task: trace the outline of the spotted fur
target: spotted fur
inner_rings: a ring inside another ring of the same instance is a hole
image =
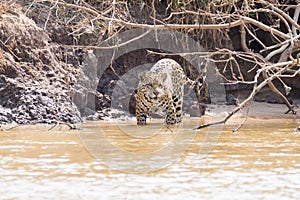
[[[149,71],[139,74],[139,84],[137,89],[136,102],[136,113],[137,125],[146,125],[146,119],[148,115],[150,110],[163,110],[166,114],[165,121],[167,125],[173,125],[182,122],[182,107],[183,101],[184,85],[187,84],[194,86],[197,82],[191,80],[185,75],[183,70],[181,66],[174,60],[165,58],[158,61]]]

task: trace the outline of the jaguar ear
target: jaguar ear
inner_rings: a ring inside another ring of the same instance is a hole
[[[167,77],[167,73],[162,73],[161,76],[162,81],[166,81]]]

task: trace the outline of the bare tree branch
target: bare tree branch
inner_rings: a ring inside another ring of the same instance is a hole
[[[277,78],[277,76],[294,66],[295,65],[287,65],[271,76],[266,79],[256,87],[254,87],[251,93],[248,98],[244,100],[241,104],[228,114],[223,120],[216,122],[205,124],[199,126],[194,128],[194,130],[199,129],[201,129],[209,126],[221,124],[225,124],[233,115],[242,109],[250,104],[254,97],[262,88],[268,84],[273,80]],[[263,71],[262,69],[258,71],[255,77],[255,82],[257,82],[259,76]],[[292,109],[291,108],[292,112],[296,112]],[[269,66],[269,68],[271,67],[275,67],[273,66]]]

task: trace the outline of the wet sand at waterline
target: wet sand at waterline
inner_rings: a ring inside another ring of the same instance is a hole
[[[300,199],[300,132],[292,131],[300,125],[300,115],[282,114],[288,109],[283,105],[256,103],[251,107],[247,123],[235,134],[231,132],[243,119],[244,111],[231,118],[226,125],[194,131],[191,128],[214,119],[219,119],[216,115],[206,116],[200,119],[185,117],[183,125],[176,127],[167,128],[161,126],[161,120],[152,119],[149,128],[143,129],[134,125],[134,121],[100,122],[88,122],[78,125],[81,130],[70,130],[65,126],[56,127],[49,131],[49,125],[32,125],[20,126],[7,131],[5,126],[0,133],[0,199],[197,199]],[[222,112],[226,113],[230,108]]]

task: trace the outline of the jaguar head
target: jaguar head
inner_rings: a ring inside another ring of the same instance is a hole
[[[143,86],[145,90],[144,93],[145,97],[150,99],[153,100],[158,100],[162,97],[166,95],[166,91],[167,89],[164,84],[167,78],[167,74],[165,73],[158,74],[156,73],[148,72],[144,72],[139,75],[139,79],[140,81],[139,86]]]

